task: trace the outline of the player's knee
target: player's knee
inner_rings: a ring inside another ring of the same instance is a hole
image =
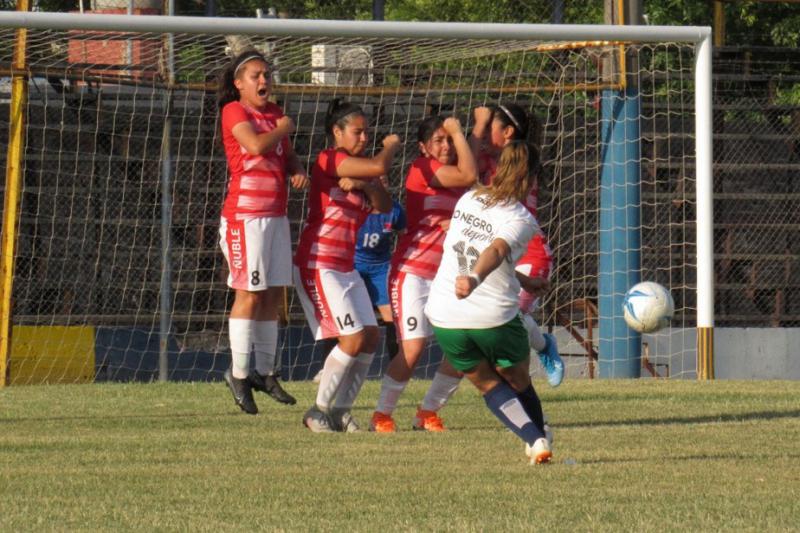
[[[235,294],[235,305],[241,309],[248,310],[254,312],[259,307],[262,295],[262,292],[249,291],[245,290],[237,290]]]
[[[515,391],[520,392],[524,391],[530,386],[531,382],[525,365],[520,364],[508,368],[498,369],[498,372],[502,377]]]
[[[363,340],[359,352],[362,353],[374,353],[377,349],[378,342],[380,337],[379,330],[376,326],[366,326],[363,331]]]
[[[378,328],[375,326],[368,326],[355,334],[339,337],[339,345],[342,350],[348,354],[354,356],[360,353],[374,353],[377,347],[378,333]]]

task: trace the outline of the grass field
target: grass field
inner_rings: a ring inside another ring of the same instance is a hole
[[[238,413],[222,384],[118,384],[22,387],[0,389],[0,531],[51,530],[341,530],[360,531],[405,530],[713,531],[724,530],[780,531],[800,529],[800,382],[587,381],[574,379],[555,389],[536,383],[555,432],[555,462],[549,466],[529,467],[521,443],[492,417],[473,388],[464,385],[443,413],[450,430],[443,434],[422,434],[408,430],[415,405],[423,396],[427,382],[411,384],[396,415],[401,431],[393,435],[359,434],[311,435],[299,422],[315,391],[310,381],[286,385],[299,399],[299,405],[287,408],[257,395],[262,412],[257,418]],[[354,414],[365,425],[378,392],[379,382],[367,383]]]

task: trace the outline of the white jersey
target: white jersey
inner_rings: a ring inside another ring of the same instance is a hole
[[[455,329],[480,329],[500,326],[512,320],[519,311],[518,295],[520,286],[515,274],[515,264],[524,253],[531,238],[540,231],[536,220],[521,203],[505,204],[486,208],[481,197],[472,191],[463,196],[456,205],[443,247],[443,258],[432,284],[425,311],[433,326]],[[511,249],[510,255],[465,299],[457,299],[455,293],[455,281],[457,276],[470,274],[479,255],[497,238],[503,239]]]

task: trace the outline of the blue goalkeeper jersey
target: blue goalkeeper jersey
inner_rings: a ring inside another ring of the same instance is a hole
[[[391,258],[393,242],[393,233],[406,228],[406,219],[404,210],[397,201],[393,201],[393,207],[391,213],[376,213],[370,214],[358,232],[356,241],[355,264],[377,264],[389,262]]]

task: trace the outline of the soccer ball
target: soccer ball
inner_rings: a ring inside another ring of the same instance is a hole
[[[623,308],[624,318],[628,326],[639,333],[653,333],[667,326],[674,315],[674,301],[669,291],[660,284],[653,282],[642,282],[631,287],[625,295]]]

